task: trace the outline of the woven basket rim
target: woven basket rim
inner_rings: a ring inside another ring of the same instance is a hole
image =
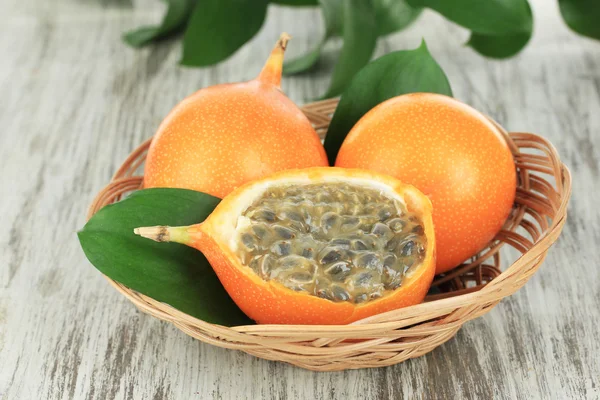
[[[237,348],[267,359],[281,359],[267,352],[264,348],[272,348],[275,354],[280,354],[276,344],[269,342],[270,338],[294,337],[315,340],[304,348],[332,349],[326,345],[340,343],[332,339],[338,336],[342,339],[351,336],[376,337],[380,332],[403,329],[403,334],[409,331],[415,334],[433,329],[446,329],[448,333],[453,335],[463,323],[486,313],[502,299],[518,290],[535,272],[545,257],[548,250],[558,237],[566,220],[566,210],[571,194],[571,175],[568,168],[562,163],[555,148],[547,139],[531,133],[515,132],[509,133],[490,117],[491,122],[500,129],[513,153],[522,181],[538,183],[539,179],[530,178],[530,172],[537,172],[553,175],[555,182],[555,193],[545,192],[548,198],[541,204],[551,210],[553,215],[550,224],[521,256],[492,280],[476,291],[430,301],[376,315],[348,325],[279,325],[273,324],[243,325],[230,327],[210,323],[191,316],[166,304],[134,291],[108,277],[106,279],[141,310],[163,320],[169,321],[186,333],[203,341],[223,347]],[[142,176],[132,174],[143,163],[144,153],[153,138],[149,138],[132,152],[115,174],[105,189],[99,193],[91,205],[88,214],[88,219],[102,206],[120,199],[121,194],[139,188]],[[305,105],[302,109],[320,132],[327,126],[338,99],[331,99]],[[331,366],[322,361],[309,361],[301,359],[283,360],[310,369],[324,370],[356,368],[351,362],[343,368]],[[544,155],[531,156],[520,152],[525,144],[544,153]],[[549,217],[540,213],[541,228]],[[516,219],[521,224],[525,212],[521,209],[523,215]],[[443,323],[434,322],[445,315]],[[390,365],[389,358],[380,365]],[[529,196],[536,196],[531,189]],[[314,347],[322,343],[326,347]],[[413,357],[424,352],[408,355]]]

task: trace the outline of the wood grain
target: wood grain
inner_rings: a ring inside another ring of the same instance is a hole
[[[567,227],[539,272],[518,292],[483,317],[468,323],[453,339],[426,356],[387,368],[329,373],[312,372],[199,343],[169,325],[142,314],[115,291],[85,259],[74,234],[83,225],[86,206],[133,148],[152,135],[162,118],[177,101],[201,87],[217,83],[249,79],[256,74],[279,32],[285,30],[295,36],[289,47],[290,54],[299,54],[319,40],[320,25],[317,11],[270,7],[267,23],[253,41],[225,63],[211,69],[185,69],[177,66],[181,48],[172,41],[136,52],[119,42],[122,31],[160,19],[160,2],[103,0],[41,2],[33,0],[4,0],[0,5],[4,21],[0,26],[0,176],[2,180],[0,211],[4,228],[0,238],[0,399],[172,399],[237,398],[378,399],[399,398],[596,399],[600,397],[600,289],[600,250],[600,213],[597,206],[600,190],[600,44],[569,32],[561,21],[555,2],[533,0],[537,31],[525,52],[506,62],[489,61],[462,46],[469,34],[433,13],[426,13],[414,26],[379,43],[378,52],[417,47],[422,36],[448,75],[456,97],[487,113],[511,130],[536,132],[550,138],[573,173],[574,189]],[[299,104],[321,95],[327,87],[328,71],[314,75],[287,78],[282,88]]]

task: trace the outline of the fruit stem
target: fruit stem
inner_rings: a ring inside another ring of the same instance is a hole
[[[277,42],[264,66],[257,79],[258,80],[264,83],[269,83],[274,85],[280,87],[283,64],[284,54],[288,41],[292,38],[288,33],[283,32]]]
[[[185,244],[190,243],[190,236],[187,226],[181,227],[155,226],[150,227],[141,227],[133,229],[135,234],[158,242],[175,242]]]

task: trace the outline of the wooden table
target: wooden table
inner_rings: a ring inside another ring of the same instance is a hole
[[[486,60],[464,46],[468,33],[428,11],[416,25],[379,43],[378,55],[391,50],[414,48],[424,36],[431,51],[449,76],[456,97],[489,114],[510,130],[538,132],[551,139],[574,174],[574,190],[567,227],[538,273],[518,292],[483,317],[466,324],[456,337],[424,357],[387,368],[326,373],[317,373],[204,344],[190,338],[172,326],[141,313],[111,287],[84,257],[74,233],[83,226],[87,205],[132,149],[151,136],[166,113],[181,99],[201,87],[217,83],[250,79],[257,73],[279,32],[285,30],[295,36],[288,52],[299,54],[318,41],[321,29],[318,11],[270,7],[268,21],[255,39],[224,64],[208,69],[185,69],[177,66],[181,47],[171,41],[136,52],[122,44],[119,37],[124,30],[160,19],[160,2],[120,0],[76,1],[3,0],[0,4],[0,170],[1,181],[0,214],[3,228],[0,237],[0,399],[104,399],[305,398],[309,399],[400,398],[596,399],[600,397],[600,250],[600,43],[574,35],[561,22],[555,2],[540,0],[532,2],[537,19],[535,37],[525,51],[516,58],[502,62]],[[283,89],[300,104],[325,92],[329,72],[284,79]]]

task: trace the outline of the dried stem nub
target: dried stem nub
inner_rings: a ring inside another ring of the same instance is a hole
[[[170,240],[169,228],[166,226],[154,226],[150,227],[145,227],[135,228],[134,231],[135,234],[158,242],[169,242]]]

